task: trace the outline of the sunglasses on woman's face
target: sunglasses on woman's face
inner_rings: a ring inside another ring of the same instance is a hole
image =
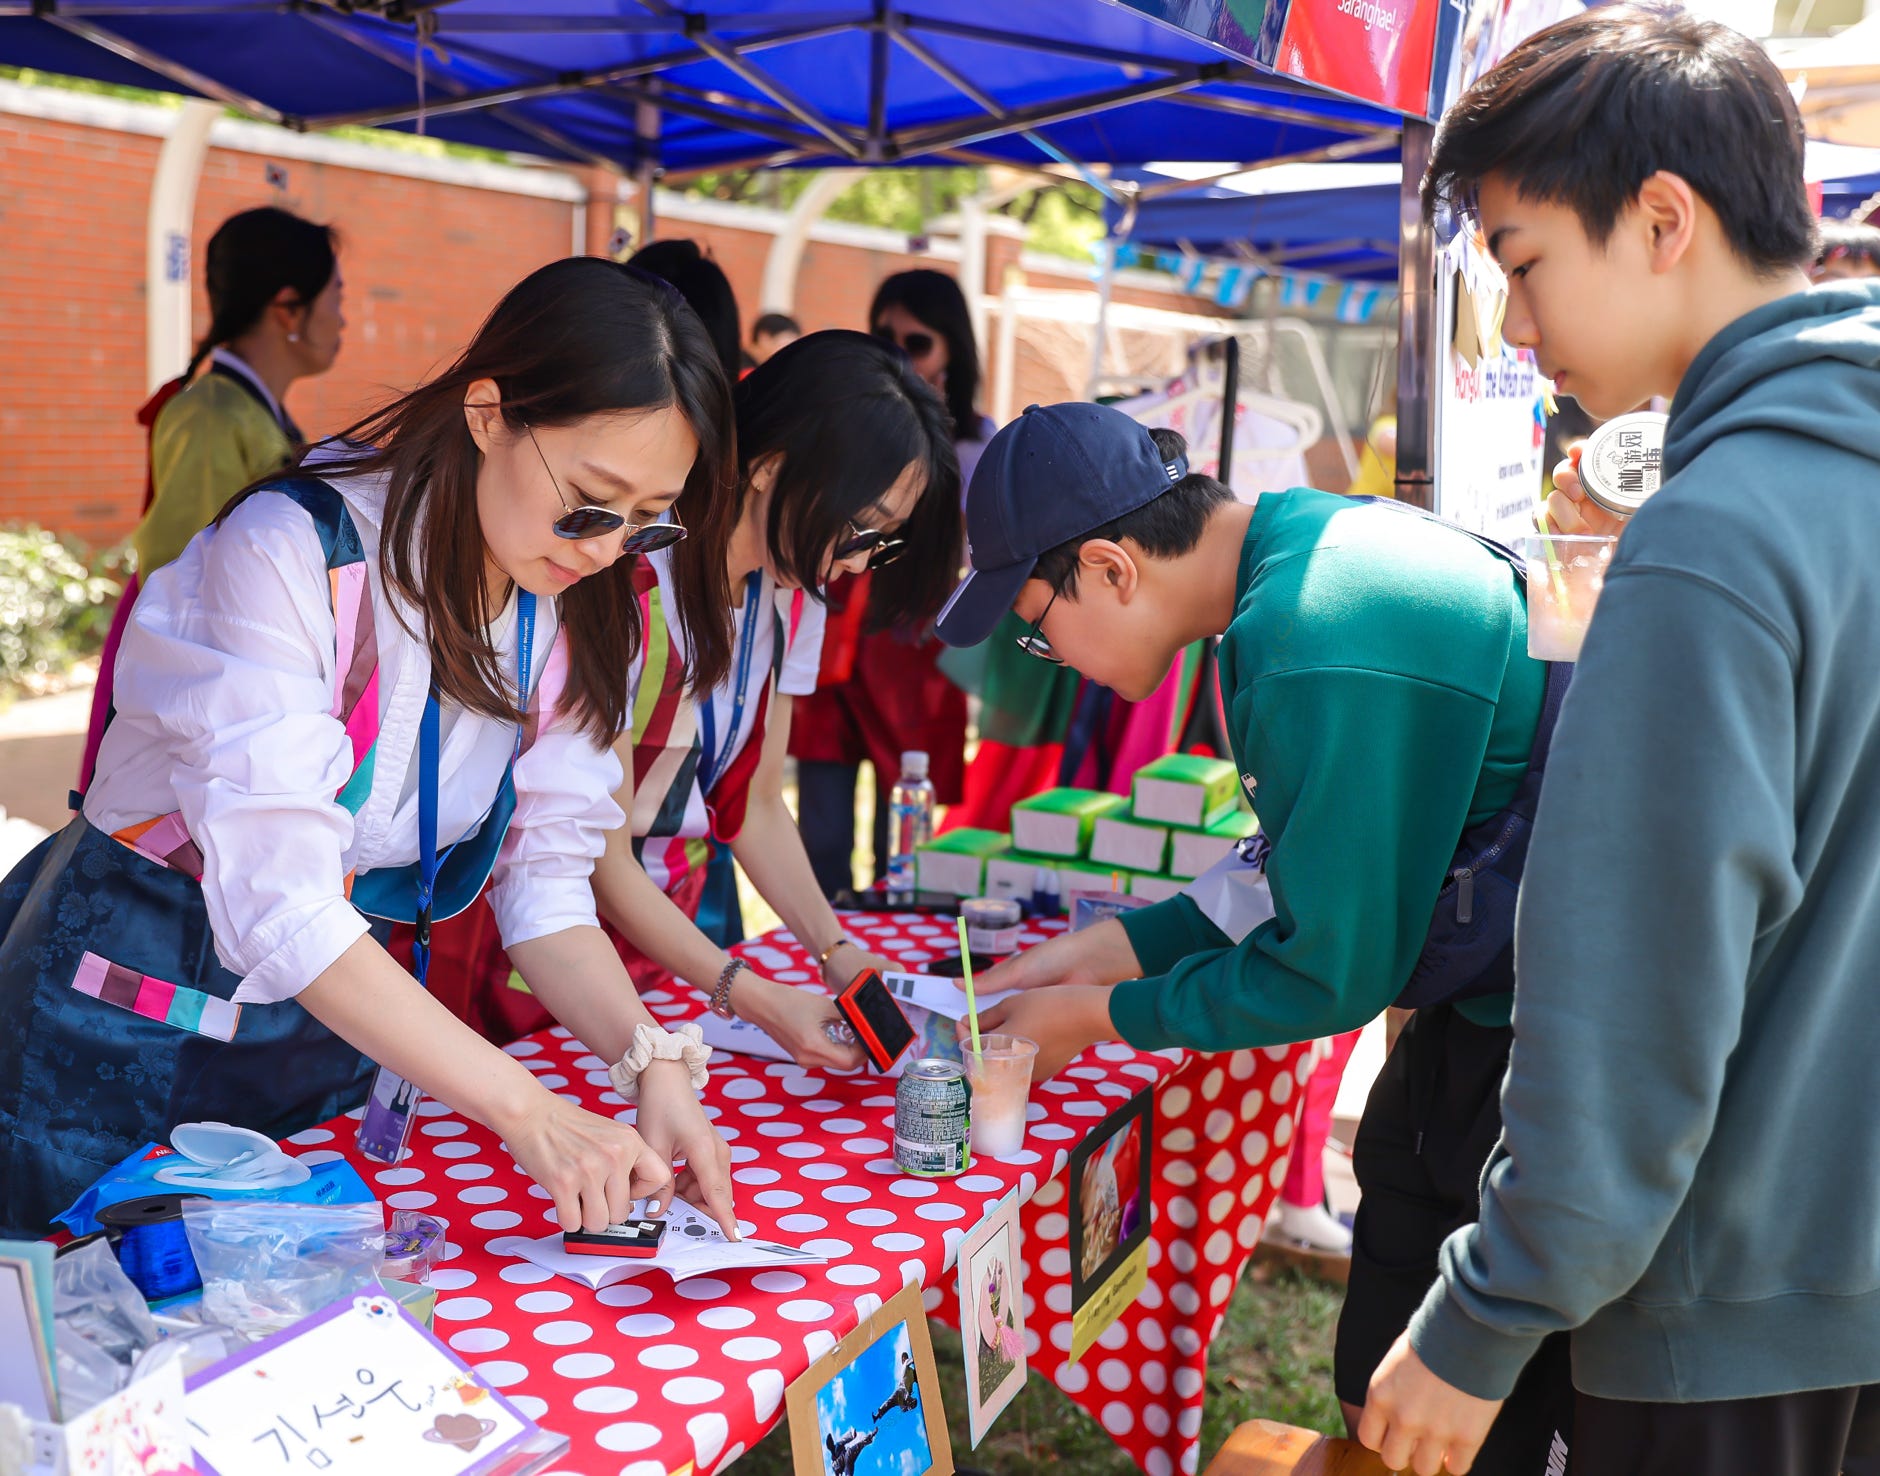
[[[591,503],[570,505],[532,432],[528,427],[530,438],[565,510],[552,524],[557,537],[573,541],[585,540],[610,534],[628,525],[626,517],[618,511]],[[633,555],[644,554],[673,545],[687,536],[687,529],[674,520],[637,527],[623,540],[621,553]]]
[[[936,343],[935,336],[928,332],[914,331],[899,336],[890,325],[882,324],[875,327],[873,331],[874,336],[883,341],[900,347],[910,359],[920,359],[932,352]]]
[[[840,564],[865,552],[869,555],[867,565],[868,569],[875,569],[891,563],[905,551],[905,539],[891,536],[883,529],[860,526],[850,519],[847,523],[850,534],[835,547],[831,559],[832,564]]]

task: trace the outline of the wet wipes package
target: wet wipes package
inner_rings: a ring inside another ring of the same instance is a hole
[[[232,1160],[222,1173],[206,1172],[202,1160],[189,1158],[169,1146],[147,1142],[85,1189],[72,1206],[55,1218],[78,1237],[101,1229],[97,1213],[112,1204],[187,1187],[188,1193],[215,1199],[265,1199],[298,1204],[333,1205],[372,1203],[376,1198],[355,1170],[342,1159],[306,1165],[290,1158],[291,1170],[244,1179],[240,1162]]]

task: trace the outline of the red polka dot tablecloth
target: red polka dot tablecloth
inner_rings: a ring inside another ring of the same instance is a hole
[[[306,1156],[348,1156],[390,1209],[423,1209],[450,1221],[449,1250],[435,1273],[437,1334],[533,1419],[573,1440],[560,1476],[707,1476],[728,1467],[782,1417],[785,1386],[908,1281],[920,1283],[929,1313],[957,1326],[956,1248],[968,1229],[1013,1188],[1024,1198],[1024,1304],[1032,1376],[1049,1378],[1092,1414],[1150,1476],[1194,1476],[1208,1348],[1282,1179],[1312,1046],[1199,1057],[1108,1044],[1089,1051],[1055,1080],[1034,1085],[1024,1149],[947,1181],[901,1175],[892,1160],[893,1081],[874,1076],[842,1077],[744,1057],[716,1056],[705,1107],[730,1144],[741,1229],[826,1254],[828,1266],[696,1277],[676,1285],[657,1270],[594,1292],[518,1257],[517,1244],[557,1230],[553,1207],[486,1130],[432,1101],[421,1103],[407,1158],[391,1169],[358,1157],[346,1118],[295,1136],[289,1148]],[[1065,1166],[1070,1148],[1115,1108],[1143,1089],[1156,1093],[1156,1150],[1148,1283],[1140,1299],[1075,1366],[1068,1362],[1071,1329]],[[599,1059],[557,1028],[508,1047],[546,1086],[592,1110],[632,1120]],[[853,914],[844,920],[862,945],[914,969],[948,953],[948,928],[914,914]],[[737,950],[774,979],[811,985],[817,971],[787,933],[771,933]],[[678,986],[644,996],[655,1014],[678,1021],[701,1013],[700,997]],[[1048,923],[1023,935],[1034,944],[1061,926]]]

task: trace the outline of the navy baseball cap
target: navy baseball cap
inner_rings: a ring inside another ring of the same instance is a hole
[[[966,519],[971,568],[938,617],[937,633],[948,646],[967,647],[984,641],[1013,603],[1042,553],[1147,505],[1188,474],[1187,458],[1162,459],[1148,428],[1117,409],[1087,401],[1031,407],[995,435],[979,459],[967,494]]]

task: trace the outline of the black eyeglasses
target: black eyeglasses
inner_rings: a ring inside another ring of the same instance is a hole
[[[1060,591],[1054,590],[1049,601],[1027,633],[1017,638],[1016,643],[1020,649],[1030,655],[1057,665],[1064,665],[1064,658],[1054,651],[1049,641],[1042,633],[1042,624],[1056,600]]]
[[[869,555],[867,566],[870,570],[879,568],[896,561],[906,549],[906,540],[892,536],[885,530],[860,525],[848,519],[849,536],[836,545],[831,557],[831,564],[839,564],[867,551]]]
[[[912,359],[923,358],[934,349],[937,340],[931,333],[915,331],[899,336],[892,327],[883,324],[875,327],[872,332],[876,338],[899,347]]]
[[[569,504],[530,427],[525,427],[565,511],[552,525],[557,536],[574,542],[607,535],[625,526],[628,519],[618,511],[590,503],[573,506]],[[675,520],[650,524],[635,528],[623,541],[621,552],[625,554],[642,554],[671,546],[685,537],[688,531]]]

